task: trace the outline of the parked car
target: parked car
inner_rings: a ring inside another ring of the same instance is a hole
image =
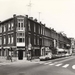
[[[39,57],[40,60],[47,60],[52,59],[52,53],[47,53],[46,55],[42,56]]]
[[[66,53],[65,56],[70,56],[70,54],[68,53]]]

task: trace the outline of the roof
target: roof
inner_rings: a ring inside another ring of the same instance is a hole
[[[0,23],[0,24],[5,23],[7,21],[9,21],[13,19],[14,18],[10,18],[5,20],[1,22]]]

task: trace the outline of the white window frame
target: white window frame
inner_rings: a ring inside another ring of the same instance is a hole
[[[2,33],[2,25],[0,25],[0,33]]]
[[[39,45],[39,36],[37,39],[37,45]]]
[[[11,29],[11,25],[12,24],[8,23],[8,31],[12,30]]]
[[[34,36],[34,45],[36,45],[36,36]]]
[[[11,30],[13,30],[14,24],[15,23],[11,23]]]
[[[11,36],[11,44],[13,44],[14,40],[14,38],[12,34]]]
[[[30,21],[28,21],[28,30],[31,31]]]
[[[8,35],[8,44],[12,43],[11,42],[10,35]]]
[[[2,45],[2,37],[0,35],[0,45]]]
[[[17,26],[18,30],[24,30],[25,26],[24,28],[24,19],[18,19],[18,28]],[[20,23],[20,28],[19,26]],[[23,27],[22,25],[23,23]]]
[[[36,24],[34,22],[34,32],[36,32]]]
[[[6,30],[6,26],[4,24],[3,29],[4,27],[4,33]]]
[[[4,40],[3,44],[6,44],[6,37],[4,35]]]

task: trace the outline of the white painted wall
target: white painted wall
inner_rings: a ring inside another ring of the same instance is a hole
[[[25,43],[17,43],[17,46],[23,46],[21,47],[25,46]]]

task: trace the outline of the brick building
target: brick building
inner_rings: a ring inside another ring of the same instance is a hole
[[[67,45],[69,45],[70,48],[71,43],[70,39],[68,37],[64,36],[63,35],[58,33],[53,29],[46,27],[44,23],[43,25],[42,23],[37,21],[37,19],[33,19],[33,17],[28,17],[28,15],[24,16],[20,15],[19,16],[13,15],[13,17],[6,20],[2,22],[0,22],[0,55],[2,56],[6,56],[10,54],[11,52],[13,56],[19,56],[17,55],[21,53],[21,51],[23,52],[23,56],[27,56],[25,55],[29,52],[32,56],[32,57],[37,56],[35,57],[40,56],[45,54],[45,48],[44,50],[45,46],[47,48],[52,47],[56,48],[59,47],[57,48],[67,49]]]

